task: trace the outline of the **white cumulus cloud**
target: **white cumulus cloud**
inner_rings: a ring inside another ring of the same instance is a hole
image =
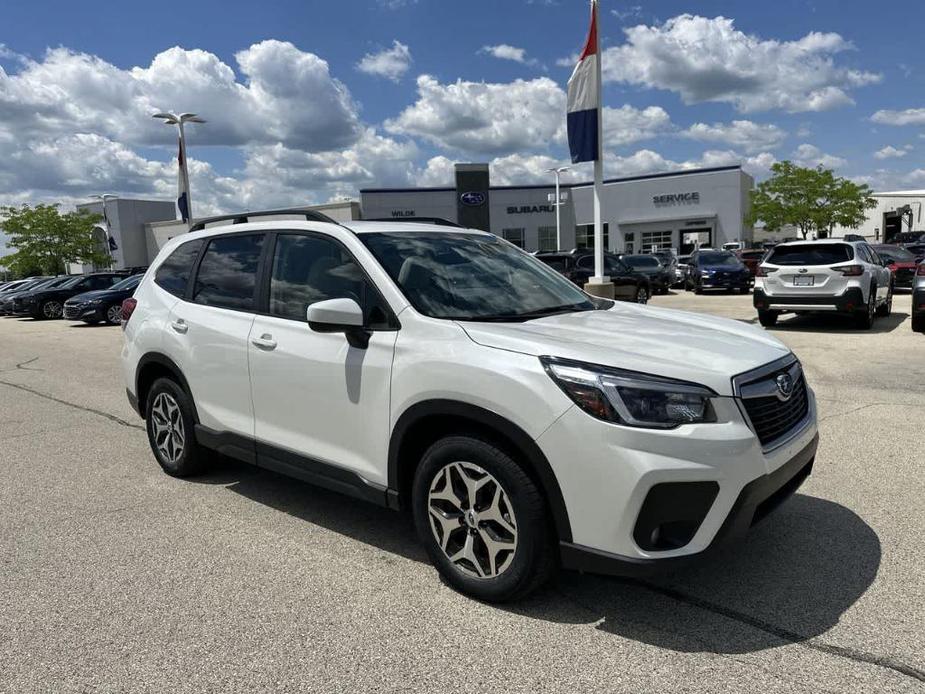
[[[384,77],[395,82],[400,81],[410,68],[412,61],[411,53],[408,46],[394,39],[392,48],[382,50],[378,52],[366,54],[357,65],[357,69],[364,73]]]
[[[822,152],[818,147],[805,143],[799,145],[792,155],[795,163],[800,166],[805,167],[814,168],[818,166],[834,169],[845,165],[847,161],[840,157]]]
[[[787,134],[784,130],[773,124],[762,124],[747,120],[734,120],[728,123],[695,123],[683,132],[684,137],[700,141],[723,143],[730,146],[741,149],[748,153],[777,148],[781,145]]]
[[[487,54],[499,59],[512,61],[522,64],[536,64],[535,59],[528,59],[525,49],[505,44],[497,44],[499,45],[484,46],[480,49],[479,53]]]
[[[895,158],[901,158],[907,155],[911,148],[909,145],[902,148],[896,148],[891,145],[887,145],[874,153],[874,157],[881,160]]]
[[[871,120],[877,123],[895,126],[920,125],[925,125],[925,108],[910,108],[902,110],[879,110],[872,115]]]

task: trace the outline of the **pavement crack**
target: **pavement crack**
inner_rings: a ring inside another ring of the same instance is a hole
[[[145,430],[143,426],[130,422],[119,417],[103,411],[88,407],[64,400],[21,384],[0,380],[0,384],[23,391],[54,402],[85,412],[99,416],[125,427],[140,430]]]
[[[786,642],[830,655],[891,670],[921,682],[925,682],[925,671],[919,669],[891,656],[884,656],[849,647],[831,644],[816,640],[808,636],[769,623],[737,610],[690,595],[680,591],[641,580],[629,580],[628,583],[639,586],[661,595],[690,606],[696,607],[741,623],[781,639]]]

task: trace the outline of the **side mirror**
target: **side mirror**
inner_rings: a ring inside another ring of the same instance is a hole
[[[321,333],[344,333],[350,345],[357,348],[364,349],[368,347],[370,332],[365,329],[362,309],[353,299],[345,298],[340,298],[317,302],[309,306],[306,313],[309,326],[313,331]]]

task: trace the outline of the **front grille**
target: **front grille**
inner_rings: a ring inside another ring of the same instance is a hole
[[[65,318],[77,318],[85,307],[82,305],[65,304],[63,314]]]
[[[911,286],[915,273],[915,268],[900,268],[895,273],[895,282],[904,286],[908,285]]]
[[[736,392],[740,397],[746,414],[762,446],[767,449],[777,442],[782,441],[794,430],[802,424],[808,415],[809,403],[806,381],[799,363],[794,360],[789,363],[773,364],[758,370],[751,375],[745,374],[735,379]],[[777,380],[780,375],[788,375],[793,385],[790,397],[786,399],[781,398]]]

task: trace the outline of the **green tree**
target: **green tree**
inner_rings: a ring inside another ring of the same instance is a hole
[[[820,166],[816,168],[798,167],[788,160],[772,164],[772,176],[759,184],[751,193],[751,208],[746,220],[750,225],[761,219],[769,230],[777,230],[786,224],[798,227],[805,240],[810,231],[830,233],[836,225],[851,228],[857,228],[866,219],[866,210],[876,206],[871,190],[866,184],[857,184],[847,179],[835,176],[833,172]]]
[[[15,207],[9,206],[0,207],[0,226],[9,237],[8,246],[16,251],[3,259],[4,264],[14,273],[21,276],[38,271],[44,274],[65,273],[67,263],[76,262],[104,266],[109,264],[111,259],[95,230],[102,217],[83,211],[60,213],[57,204]]]

